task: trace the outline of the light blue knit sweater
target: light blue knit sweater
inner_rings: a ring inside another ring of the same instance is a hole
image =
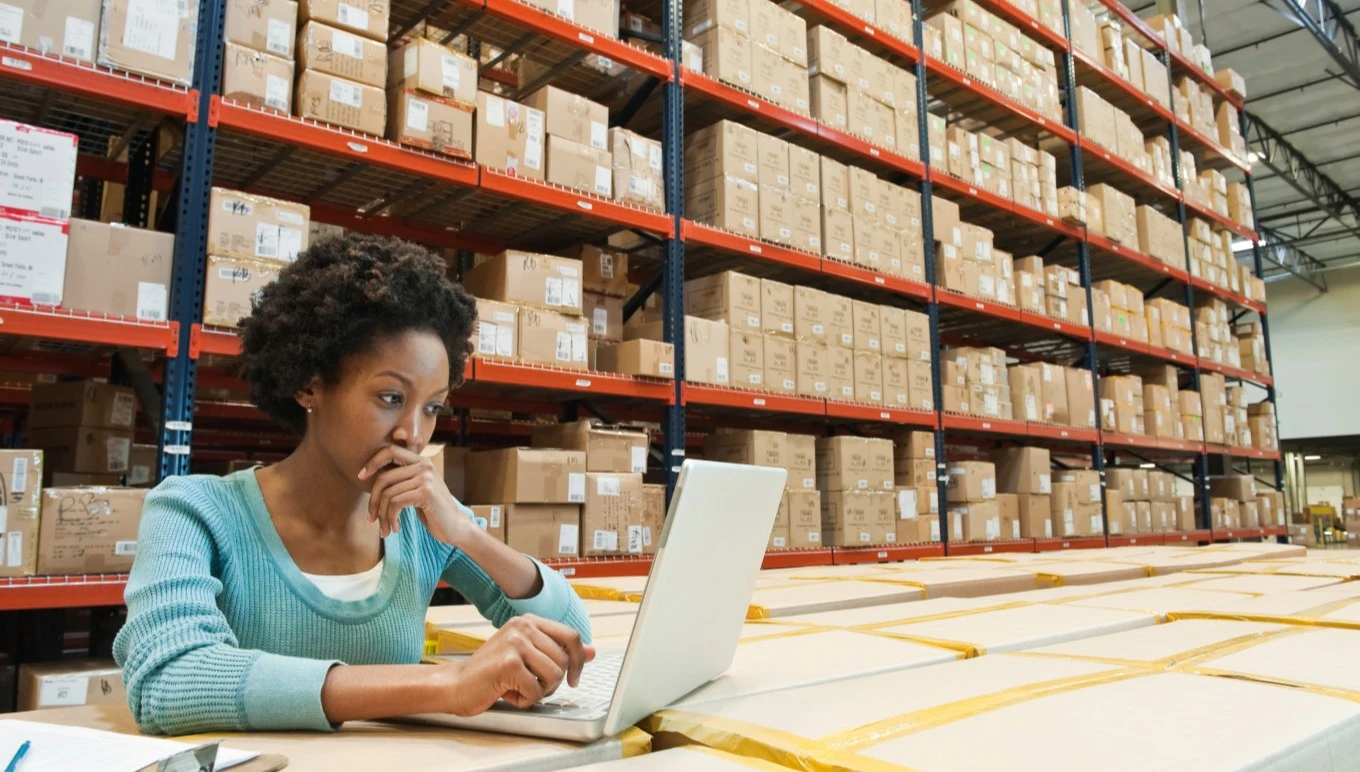
[[[434,539],[415,516],[403,516],[401,531],[384,539],[385,563],[378,593],[363,601],[343,602],[330,599],[300,573],[274,527],[252,468],[225,477],[193,476],[168,479],[147,497],[139,533],[138,552],[125,593],[129,616],[114,645],[114,655],[123,670],[130,709],[142,730],[158,733],[300,729],[331,730],[319,699],[326,674],[334,664],[417,664],[423,652],[425,610],[441,578],[466,597],[497,627],[516,615],[531,614],[568,624],[589,640],[591,623],[582,603],[559,573],[540,566],[544,589],[533,599],[509,600],[482,569],[460,552]]]

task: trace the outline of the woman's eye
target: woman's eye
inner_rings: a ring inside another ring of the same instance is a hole
[[[398,406],[402,404],[403,400],[402,395],[395,393],[380,394],[380,399],[390,406]]]
[[[443,405],[439,403],[434,403],[427,406],[426,410],[427,414],[434,416],[439,414]]]

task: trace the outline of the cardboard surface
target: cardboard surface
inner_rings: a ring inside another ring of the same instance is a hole
[[[290,262],[308,246],[310,210],[306,205],[215,187],[210,198],[207,249],[210,256],[284,262]]]
[[[39,575],[125,573],[131,569],[136,550],[137,536],[146,490],[130,488],[48,488],[43,490],[37,569]]]
[[[122,671],[112,659],[82,659],[47,663],[27,663],[20,666],[18,674],[18,694],[17,709],[21,711],[104,704],[125,704],[127,697],[123,686]]]
[[[167,319],[170,275],[174,246],[173,234],[77,219],[71,219],[62,303],[65,308],[146,320],[161,321]]]
[[[105,0],[99,29],[98,64],[145,75],[184,86],[191,84],[197,36],[198,2],[192,0],[177,8],[179,14],[173,15],[159,11],[157,5],[128,0]]]
[[[94,381],[72,381],[49,384],[37,384],[31,389],[28,426],[31,430],[68,426],[83,426],[112,429],[130,429],[134,427],[137,408],[137,401],[131,388]]]
[[[579,451],[512,448],[468,454],[467,462],[468,503],[509,503],[584,503],[586,499],[585,483],[586,453]]]

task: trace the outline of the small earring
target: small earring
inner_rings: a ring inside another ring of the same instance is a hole
[[[313,407],[309,405],[309,406],[306,407],[306,412],[309,414],[313,413]]]

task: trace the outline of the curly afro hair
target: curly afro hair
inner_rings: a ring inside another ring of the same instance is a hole
[[[295,397],[316,376],[329,386],[339,381],[345,358],[366,351],[379,339],[415,330],[432,332],[444,342],[449,356],[451,386],[462,382],[465,361],[472,351],[470,338],[476,318],[476,303],[463,289],[447,280],[445,261],[421,246],[396,239],[357,234],[318,240],[279,273],[278,279],[261,290],[252,305],[252,314],[241,321],[242,342],[241,375],[249,386],[252,400],[259,409],[301,435],[306,427],[305,412]]]

